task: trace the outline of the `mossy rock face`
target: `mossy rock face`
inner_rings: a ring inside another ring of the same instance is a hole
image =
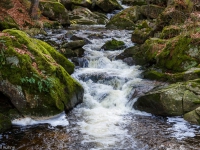
[[[8,14],[4,14],[4,16],[0,16],[0,31],[4,30],[5,29],[15,28],[18,29],[19,28],[17,24],[14,20],[14,19],[9,16]]]
[[[10,128],[11,128],[11,124],[12,126],[11,121],[8,117],[7,117],[4,115],[0,113],[0,133],[5,131]]]
[[[102,47],[102,49],[107,50],[117,50],[125,48],[125,43],[123,41],[119,41],[115,39],[113,39],[111,40],[106,42]]]
[[[155,89],[147,93],[143,96],[142,95],[134,105],[135,108],[152,113],[157,115],[166,116],[182,115],[191,111],[199,107],[200,105],[200,88],[199,84],[200,80],[198,79],[196,80],[192,80],[185,82],[180,82],[163,87]]]
[[[117,0],[96,0],[94,5],[98,7],[102,10],[107,13],[111,12],[115,10],[121,10],[122,8],[122,7],[118,2]]]
[[[199,55],[200,49],[198,45],[194,41],[196,40],[186,35],[181,35],[176,37],[175,37],[168,40],[163,40],[156,38],[152,38],[147,40],[141,47],[142,50],[145,51],[145,57],[147,61],[147,62],[155,64],[159,67],[161,68],[170,70],[176,72],[181,72],[186,71],[191,68],[196,67],[199,63],[200,62]]]
[[[82,102],[83,94],[83,89],[80,84],[75,81],[69,74],[73,73],[74,69],[74,65],[61,54],[52,47],[46,43],[42,41],[35,39],[31,38],[25,33],[21,31],[8,29],[9,30],[4,30],[0,37],[1,54],[0,58],[1,64],[0,68],[1,80],[0,85],[1,83],[0,92],[1,92],[9,97],[12,103],[23,115],[27,115],[32,117],[37,116],[48,116],[57,114],[63,111],[65,105],[68,110],[75,106],[78,103]]]
[[[78,7],[74,9],[72,9],[74,10],[69,13],[69,17],[71,24],[76,24],[87,25],[102,24],[106,24],[108,21],[108,19],[104,14],[92,12],[88,9],[83,7]]]
[[[114,15],[106,25],[106,28],[117,29],[135,29],[135,22],[139,20],[141,18],[140,7],[138,6],[135,6],[127,8],[126,9],[115,15]]]
[[[52,20],[57,21],[64,26],[69,26],[70,24],[68,13],[67,9],[65,9],[65,8],[62,4],[58,2],[44,1],[40,1],[39,3],[39,7],[42,12],[42,14]]]
[[[144,5],[142,6],[141,7],[141,14],[148,18],[155,19],[164,11],[164,7],[162,7],[155,5]]]
[[[166,39],[172,38],[179,35],[181,31],[181,28],[175,25],[170,25],[172,26],[167,26],[163,28],[161,35],[161,38]]]

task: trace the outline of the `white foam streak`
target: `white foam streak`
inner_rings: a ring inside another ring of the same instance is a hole
[[[46,123],[51,125],[52,126],[65,126],[69,125],[69,123],[64,113],[61,113],[61,114],[54,116],[48,119],[40,120],[35,120],[31,118],[27,117],[13,120],[12,123],[14,125],[24,126],[31,125],[42,124],[46,124]]]
[[[187,121],[186,122],[183,118],[177,117],[169,117],[168,120],[168,122],[173,124],[173,126],[167,130],[173,131],[172,135],[171,136],[176,138],[180,140],[188,137],[194,137],[195,135],[195,128],[192,128]]]

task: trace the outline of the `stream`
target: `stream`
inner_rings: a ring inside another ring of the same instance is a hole
[[[197,150],[200,146],[200,126],[191,125],[180,117],[160,117],[133,109],[133,105],[137,98],[133,96],[137,90],[137,95],[141,95],[155,87],[164,84],[158,82],[142,79],[141,74],[142,70],[140,66],[130,66],[120,60],[114,58],[124,50],[105,51],[100,48],[105,42],[114,38],[125,42],[126,48],[135,45],[131,41],[131,31],[125,30],[108,30],[103,26],[73,26],[66,30],[51,30],[47,31],[46,40],[54,41],[59,44],[61,42],[60,37],[64,37],[69,41],[68,33],[87,39],[90,42],[83,47],[85,50],[84,57],[79,60],[80,65],[76,67],[75,71],[71,76],[81,83],[85,90],[83,103],[74,108],[69,114],[62,113],[47,120],[34,120],[30,118],[26,118],[18,120],[14,120],[12,129],[0,135],[0,147],[5,146],[10,146],[14,149],[24,150],[47,149],[88,150],[164,150],[191,150]],[[37,38],[41,38],[39,35]]]

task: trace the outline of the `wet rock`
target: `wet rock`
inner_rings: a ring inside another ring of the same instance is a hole
[[[83,40],[77,40],[75,41],[74,41],[66,43],[63,45],[61,46],[64,48],[74,49],[81,48],[85,45],[85,41]]]
[[[52,20],[57,21],[64,26],[69,26],[70,24],[68,13],[67,9],[65,9],[65,8],[62,4],[58,2],[44,1],[40,1],[39,6],[39,7],[42,12],[42,14]]]
[[[8,97],[11,103],[11,106],[18,111],[18,113],[24,116],[37,117],[54,115],[62,112],[65,107],[68,111],[76,105],[82,101],[83,95],[83,89],[80,84],[71,78],[69,74],[73,73],[74,69],[74,65],[62,55],[58,52],[52,47],[46,43],[36,39],[31,38],[25,33],[21,31],[17,30],[13,30],[4,30],[0,37],[0,41],[5,41],[3,45],[0,42],[2,56],[1,56],[0,81],[0,93],[2,93]],[[9,110],[3,113],[14,113]]]
[[[140,11],[140,7],[138,6],[133,6],[128,8],[127,8],[124,10],[113,16],[107,24],[106,23],[106,28],[113,29],[135,29],[135,22],[139,20],[142,16]]]
[[[132,63],[136,65],[144,65],[145,63],[145,61],[143,55],[141,50],[140,52],[140,48],[139,45],[134,45],[136,46],[130,47],[124,50],[124,52],[123,52],[117,56],[116,57],[115,59],[121,59],[126,62],[126,59],[131,57],[132,59],[130,63]]]
[[[199,79],[195,80],[191,80],[187,82],[181,82],[169,85],[170,86],[162,87],[157,89],[157,88],[147,93],[143,96],[139,97],[138,101],[134,104],[135,108],[149,112],[157,115],[166,116],[171,116],[182,115],[188,112],[192,111],[200,106],[200,102],[199,97],[200,99],[200,94],[199,90],[200,88],[198,84],[199,83]]]
[[[70,20],[71,24],[76,24],[87,25],[102,24],[106,24],[108,21],[107,17],[105,17],[107,16],[101,13],[93,12],[92,13],[89,9],[82,7],[78,7],[74,9],[72,9],[74,10],[70,12],[69,15]]]
[[[107,50],[117,50],[125,48],[125,43],[123,41],[119,41],[115,39],[113,39],[111,40],[106,42],[102,47],[102,49]]]

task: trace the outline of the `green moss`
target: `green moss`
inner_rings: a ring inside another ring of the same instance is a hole
[[[111,39],[113,40],[108,41],[104,44],[102,48],[105,50],[115,50],[124,48],[125,44],[123,41],[119,41],[115,39]]]
[[[15,28],[18,29],[19,28],[17,24],[14,20],[14,19],[7,15],[6,17],[5,15],[3,19],[0,19],[0,31],[4,30],[5,29]]]
[[[189,37],[185,36],[178,36],[168,42],[166,47],[165,48],[158,57],[159,61],[159,65],[162,66],[166,67],[168,69],[176,71],[183,71],[189,69],[189,68],[197,66],[197,64],[194,59],[185,54],[188,49],[189,49],[189,45],[191,41],[191,40]]]

